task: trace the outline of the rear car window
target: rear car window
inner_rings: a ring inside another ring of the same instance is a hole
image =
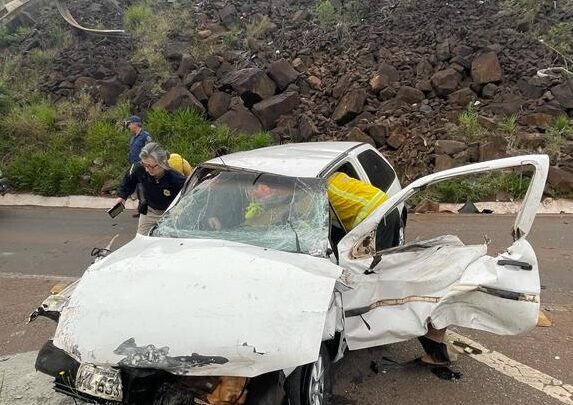
[[[371,150],[366,150],[358,155],[358,159],[367,174],[371,184],[379,188],[384,191],[387,191],[395,178],[395,173],[389,164],[384,161],[384,159],[375,152]]]

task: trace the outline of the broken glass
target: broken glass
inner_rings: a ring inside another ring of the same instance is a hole
[[[325,257],[328,245],[329,210],[325,180],[316,178],[298,178],[257,173],[235,172],[213,172],[206,176],[193,188],[185,191],[176,205],[163,215],[152,235],[161,237],[184,238],[219,239],[237,242],[284,251],[302,253]]]

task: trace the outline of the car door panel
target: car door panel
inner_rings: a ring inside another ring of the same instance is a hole
[[[516,334],[527,330],[535,325],[539,307],[539,270],[534,250],[525,238],[531,227],[543,191],[549,164],[548,157],[541,155],[532,155],[479,163],[430,175],[416,181],[388,200],[342,239],[338,246],[340,265],[344,268],[343,281],[353,289],[342,295],[345,320],[345,334],[350,350],[394,342],[424,335],[429,321],[436,329],[456,325],[480,329],[500,334]],[[526,164],[533,166],[535,171],[525,198],[513,228],[514,242],[505,252],[494,257],[487,256],[487,245],[464,245],[456,236],[445,236],[422,242],[413,242],[397,248],[376,252],[375,240],[373,231],[385,214],[426,185],[455,177],[511,167],[518,167]]]

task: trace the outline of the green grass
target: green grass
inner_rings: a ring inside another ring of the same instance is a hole
[[[487,135],[487,131],[479,122],[479,115],[476,109],[470,103],[464,111],[459,114],[458,119],[461,137],[468,141],[473,141],[478,140],[482,138]]]
[[[508,116],[505,116],[498,124],[498,129],[503,133],[508,135],[512,135],[515,134],[517,128],[517,124],[518,118],[517,114],[512,114]]]
[[[93,104],[88,97],[81,97],[76,100],[54,106],[41,99],[27,105],[14,107],[6,115],[0,116],[0,133],[4,135],[0,146],[0,154],[4,171],[14,189],[48,195],[91,194],[97,195],[106,180],[120,180],[128,167],[127,156],[130,134],[121,125],[123,119],[131,114],[130,104],[121,104],[109,109]],[[248,135],[232,133],[228,128],[214,125],[189,109],[171,113],[161,110],[153,110],[145,118],[145,126],[155,140],[163,144],[170,151],[179,153],[194,165],[212,157],[216,148],[225,147],[230,151],[250,149],[271,144],[271,136],[266,133]]]
[[[5,26],[0,26],[0,49],[18,43],[27,37],[31,33],[32,29],[30,28],[20,27],[16,30],[12,32],[8,31]]]
[[[246,31],[247,37],[251,37],[256,39],[263,38],[269,28],[271,23],[271,21],[268,16],[264,16],[251,23],[247,24]]]
[[[146,4],[133,4],[126,9],[123,16],[123,22],[125,27],[130,30],[134,30],[138,28],[148,24],[152,21],[154,13],[152,8]]]
[[[568,137],[573,136],[573,126],[568,116],[562,115],[555,118],[553,122],[545,131],[545,152],[553,158],[558,158],[561,153],[561,149],[567,142]]]
[[[315,7],[315,14],[320,25],[324,26],[328,26],[336,22],[336,11],[334,6],[330,0],[319,0]]]
[[[447,202],[464,203],[468,201],[476,202],[483,201],[495,201],[496,194],[500,192],[506,193],[513,199],[519,200],[524,197],[529,185],[530,179],[527,175],[511,172],[490,172],[492,173],[468,176],[461,179],[451,180],[438,183],[429,187],[415,199],[419,201],[425,198],[440,202]]]

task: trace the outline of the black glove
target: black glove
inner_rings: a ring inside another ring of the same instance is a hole
[[[148,205],[146,201],[142,201],[140,200],[138,204],[138,212],[142,215],[146,215],[148,211]]]

